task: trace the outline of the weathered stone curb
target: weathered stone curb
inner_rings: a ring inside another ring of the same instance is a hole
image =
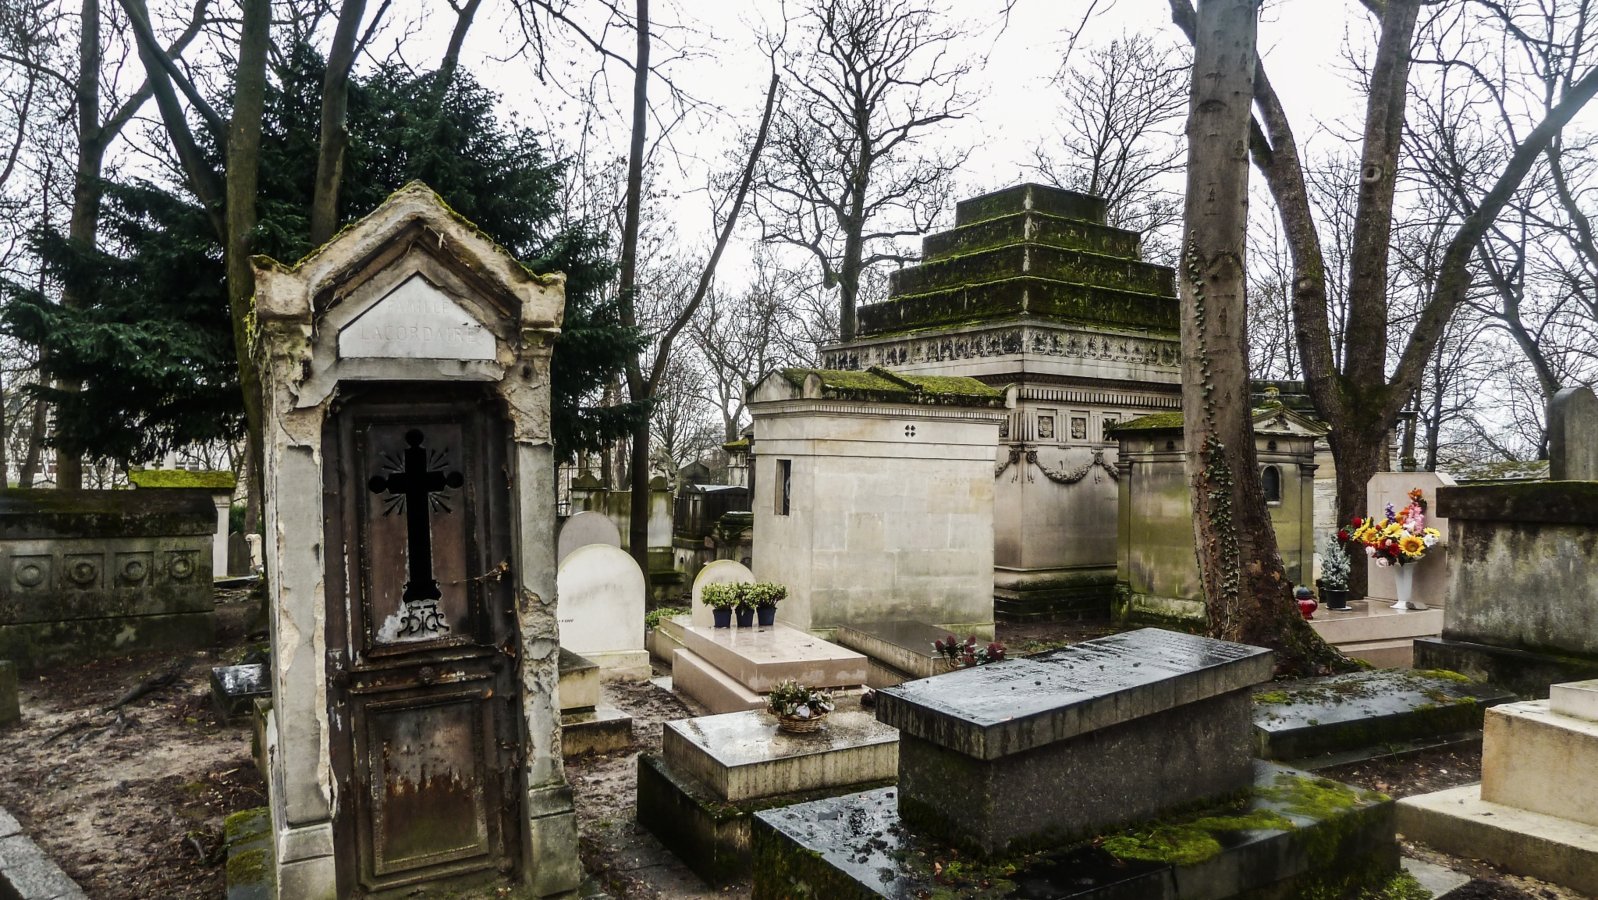
[[[88,900],[87,896],[22,830],[20,825],[4,808],[0,806],[0,900]]]

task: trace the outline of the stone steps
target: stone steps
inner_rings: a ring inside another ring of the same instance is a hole
[[[1403,835],[1438,850],[1468,858],[1491,860],[1508,871],[1571,887],[1587,896],[1598,896],[1598,827],[1482,800],[1480,786],[1475,784],[1398,800],[1396,810],[1396,828]]]
[[[961,256],[928,261],[890,273],[890,297],[923,293],[971,284],[985,283],[1021,273],[1063,281],[1115,287],[1133,292],[1170,296],[1175,294],[1174,271],[1164,266],[1074,249],[1064,249],[1031,242],[1019,242],[1008,246],[978,250]]]
[[[1139,233],[1081,220],[1060,217],[1034,210],[1029,210],[1002,216],[928,235],[922,239],[923,260],[930,262],[980,250],[1000,247],[1025,241],[1065,249],[1078,250],[1126,259],[1140,259],[1141,237]]]
[[[994,218],[1030,210],[1034,210],[1065,218],[1103,224],[1106,218],[1107,202],[1103,198],[1050,186],[1029,183],[1014,186],[963,200],[956,204],[956,227],[968,225]]]
[[[1174,333],[1178,330],[1179,305],[1176,297],[1107,288],[1025,275],[982,283],[895,297],[889,301],[863,306],[858,311],[858,331],[862,337],[898,331],[1030,315],[1053,322],[1075,322],[1103,327]]]
[[[672,674],[673,690],[697,703],[713,714],[763,709],[765,705],[764,697],[754,692],[689,650],[676,650],[673,657]]]

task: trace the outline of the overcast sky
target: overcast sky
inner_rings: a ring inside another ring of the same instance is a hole
[[[1016,0],[1007,22],[999,20],[1000,0],[949,0],[948,10],[969,25],[974,70],[965,84],[978,98],[969,115],[942,131],[938,139],[973,150],[959,178],[961,197],[1022,181],[1035,146],[1051,137],[1057,94],[1048,81],[1060,69],[1072,32],[1081,27],[1076,50],[1134,31],[1156,32],[1173,41],[1180,39],[1163,0]],[[671,40],[693,46],[693,56],[668,65],[672,78],[692,95],[722,110],[716,117],[678,126],[672,145],[686,161],[665,186],[681,197],[667,202],[685,244],[709,245],[710,223],[703,186],[708,165],[728,166],[722,156],[736,125],[756,123],[768,72],[757,38],[780,27],[782,4],[777,0],[655,0],[656,21],[684,23],[691,33],[672,34]],[[1328,139],[1324,126],[1359,113],[1361,100],[1349,84],[1342,55],[1350,41],[1363,46],[1370,33],[1367,13],[1353,0],[1284,0],[1270,4],[1261,21],[1259,46],[1302,142]],[[481,9],[462,60],[528,122],[550,128],[568,147],[580,142],[584,117],[599,114],[591,144],[616,155],[624,152],[629,104],[627,74],[618,64],[610,67],[611,98],[587,111],[549,84],[539,84],[525,59],[504,60],[515,40],[507,0],[491,0]],[[413,66],[435,66],[451,23],[442,16],[406,38],[400,52]],[[551,66],[567,84],[579,84],[595,66],[595,53],[573,49]],[[394,3],[392,22],[425,16],[421,0]],[[609,43],[618,52],[631,55],[630,35],[616,32]],[[748,250],[733,251],[728,262],[736,267]],[[800,3],[789,2],[790,16]]]

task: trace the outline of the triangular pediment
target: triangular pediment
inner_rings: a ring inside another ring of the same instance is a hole
[[[417,273],[405,280],[340,329],[338,337],[338,355],[342,358],[395,358],[489,360],[495,359],[495,336],[468,308]]]

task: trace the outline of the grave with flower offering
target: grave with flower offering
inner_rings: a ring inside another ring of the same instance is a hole
[[[1399,510],[1393,503],[1386,503],[1381,519],[1369,516],[1356,516],[1338,536],[1341,540],[1352,543],[1363,551],[1376,569],[1392,569],[1396,594],[1392,608],[1398,610],[1424,610],[1428,605],[1416,601],[1413,596],[1415,568],[1439,542],[1442,536],[1439,529],[1427,525],[1427,504],[1423,490],[1416,486],[1407,493],[1408,504]]]

